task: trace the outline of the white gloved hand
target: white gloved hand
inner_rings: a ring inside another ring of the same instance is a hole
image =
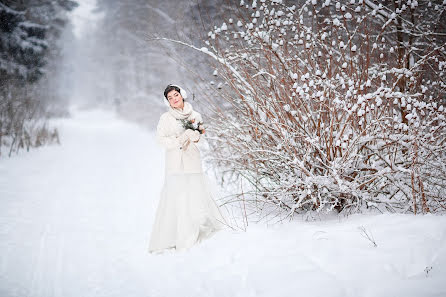
[[[200,133],[198,131],[190,129],[188,129],[182,134],[185,134],[185,138],[186,136],[189,140],[194,141],[198,141],[200,137]]]
[[[200,133],[191,129],[186,129],[178,138],[180,145],[181,146],[185,146],[187,147],[186,143],[188,142],[186,141],[198,141],[200,137]]]
[[[192,141],[197,142],[200,138],[200,132],[199,132],[195,130],[191,133],[190,132],[191,136],[188,138]]]
[[[178,139],[180,146],[183,146],[189,139],[189,133],[186,133],[189,129],[185,131],[178,137]]]

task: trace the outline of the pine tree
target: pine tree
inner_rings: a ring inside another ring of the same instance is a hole
[[[36,81],[43,73],[42,68],[44,64],[45,49],[49,46],[45,40],[45,34],[47,30],[46,26],[40,25],[27,20],[25,11],[18,11],[11,8],[0,2],[0,30],[1,34],[0,41],[0,77],[3,82],[11,79],[15,79],[31,81]]]

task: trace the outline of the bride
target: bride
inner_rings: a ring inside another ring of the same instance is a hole
[[[195,130],[196,124],[201,123],[202,119],[201,115],[193,109],[190,103],[185,101],[187,97],[185,90],[176,85],[168,85],[164,92],[164,101],[169,107],[168,111],[161,115],[157,128],[157,141],[166,149],[165,162],[165,178],[149,244],[149,252],[158,252],[170,248],[178,250],[183,250],[208,237],[217,231],[222,229],[226,223],[215,202],[205,176],[202,169],[200,153],[196,145],[202,142],[201,130]]]

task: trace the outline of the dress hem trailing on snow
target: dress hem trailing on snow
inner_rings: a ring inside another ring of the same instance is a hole
[[[218,208],[213,198],[212,191],[208,180],[204,173],[186,173],[181,174],[172,174],[166,175],[159,202],[152,231],[149,248],[149,252],[159,252],[166,249],[173,248],[177,250],[184,250],[205,239],[210,237],[218,231],[224,229],[225,221]]]

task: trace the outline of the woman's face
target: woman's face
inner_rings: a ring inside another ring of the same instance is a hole
[[[167,98],[172,108],[182,108],[184,107],[184,103],[183,99],[181,95],[178,91],[174,90],[172,90],[167,94]]]

